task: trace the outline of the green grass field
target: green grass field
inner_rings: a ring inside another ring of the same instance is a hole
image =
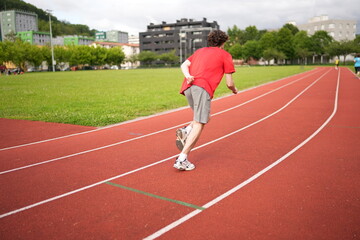
[[[0,118],[34,120],[92,126],[103,126],[157,113],[187,105],[186,99],[178,93],[182,82],[183,77],[180,68],[170,68],[166,69],[107,70],[97,71],[57,72],[30,73],[14,76],[0,76],[0,92],[1,96],[0,111]],[[311,69],[311,67],[287,66],[277,66],[273,67],[246,67],[236,68],[237,72],[233,75],[238,89],[245,89]],[[215,98],[230,94],[223,80],[216,92]]]

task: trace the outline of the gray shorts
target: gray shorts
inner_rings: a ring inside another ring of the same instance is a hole
[[[194,113],[194,118],[193,120],[204,124],[208,123],[210,116],[211,99],[209,94],[206,91],[206,90],[198,86],[194,85],[193,85],[184,92],[188,102]]]

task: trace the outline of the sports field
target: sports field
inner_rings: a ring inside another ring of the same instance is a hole
[[[319,67],[231,95],[212,101],[212,116],[196,146],[188,157],[197,167],[192,171],[179,171],[171,167],[179,153],[175,143],[175,130],[187,124],[192,119],[192,112],[188,107],[178,108],[172,111],[101,128],[24,120],[0,119],[0,240],[27,239],[114,239],[219,240],[258,239],[275,240],[281,239],[320,240],[358,239],[360,235],[360,93],[360,80],[347,68]],[[238,69],[237,83],[241,82],[247,70],[251,76],[259,73],[258,68]],[[24,85],[23,79],[14,77],[11,83]],[[165,70],[162,81],[176,81],[169,78]],[[173,88],[178,89],[178,81]]]
[[[167,69],[143,69],[116,71],[111,70],[103,71],[88,71],[45,73],[31,73],[15,76],[0,76],[0,92],[1,96],[0,107],[0,118],[32,120],[90,126],[104,126],[181,107],[187,105],[186,99],[178,94],[183,77],[179,68],[169,68]],[[311,69],[311,67],[290,66],[292,67],[247,67],[237,68],[234,78],[239,89],[244,89],[268,82]],[[216,98],[230,93],[223,82],[216,93]]]

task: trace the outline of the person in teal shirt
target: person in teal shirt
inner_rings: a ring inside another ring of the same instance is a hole
[[[354,63],[355,71],[355,72],[358,78],[360,77],[360,54],[357,54],[355,58],[354,59],[355,65]]]

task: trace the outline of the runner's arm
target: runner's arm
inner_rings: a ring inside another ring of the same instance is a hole
[[[188,60],[187,60],[181,65],[181,69],[184,75],[187,80],[187,83],[190,84],[194,81],[194,77],[190,75],[189,70],[189,66],[190,68],[191,62]]]
[[[226,84],[229,89],[235,94],[237,94],[238,91],[234,83],[232,76],[232,74],[225,74],[226,80]]]

